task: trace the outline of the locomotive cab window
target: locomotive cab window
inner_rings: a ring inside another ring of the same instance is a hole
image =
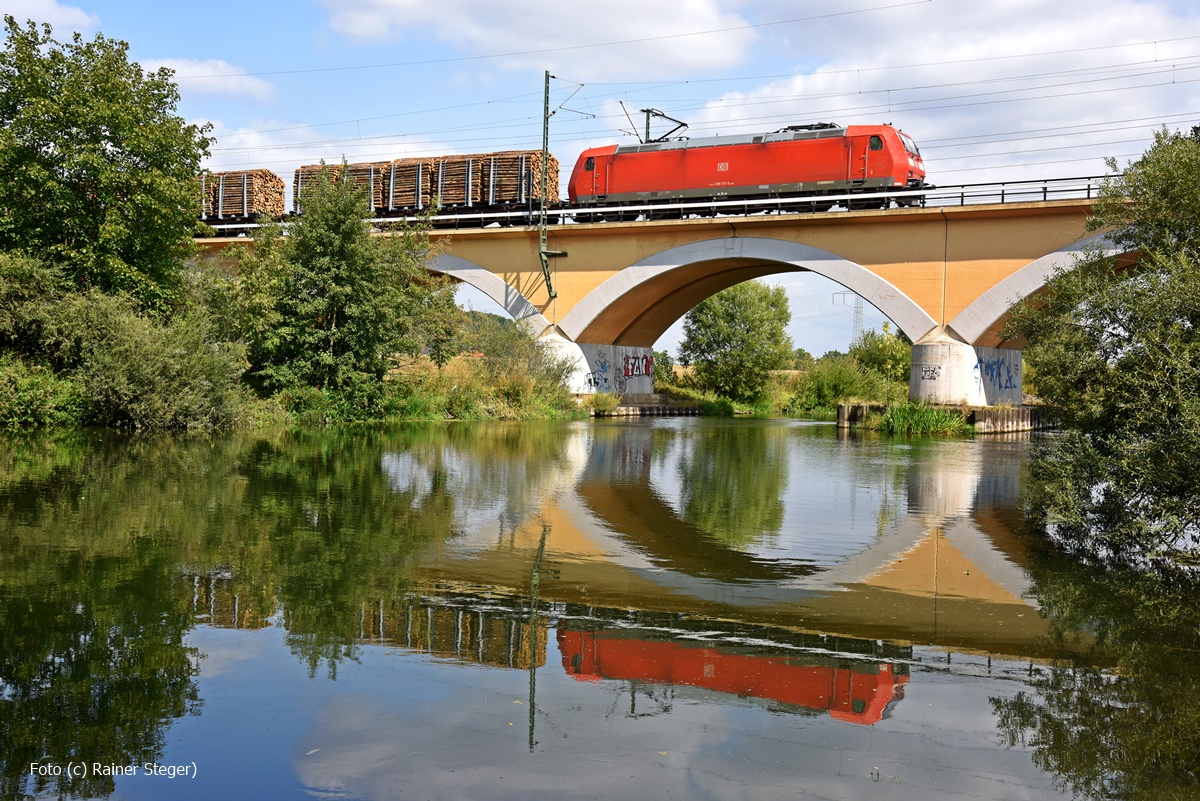
[[[871,135],[869,142],[869,149],[873,151],[878,151],[883,149],[883,145],[882,138],[877,135]]]
[[[595,161],[594,157],[588,157],[585,161],[584,166],[585,171],[594,171],[595,167]]]

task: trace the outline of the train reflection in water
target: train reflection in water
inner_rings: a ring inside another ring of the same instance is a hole
[[[789,655],[751,650],[743,653],[733,648],[647,638],[645,634],[619,630],[589,632],[558,629],[557,638],[564,669],[577,680],[617,679],[694,687],[722,693],[777,702],[804,710],[827,711],[833,719],[868,725],[889,717],[895,704],[903,698],[904,685],[909,681],[907,666],[809,654]]]
[[[558,603],[540,604],[531,624],[529,599],[450,590],[360,605],[358,631],[352,642],[359,646],[382,645],[465,663],[521,670],[546,666],[552,629],[563,669],[574,679],[588,681],[612,680],[694,688],[772,704],[775,710],[798,713],[827,712],[836,720],[871,725],[889,717],[908,682],[912,648],[878,641],[796,632],[785,628],[707,620],[698,623],[683,615],[590,607]],[[226,575],[192,576],[182,585],[194,587],[193,612],[207,624],[223,628],[257,628],[271,623],[260,615],[238,615],[240,601],[228,591]],[[283,609],[281,624],[289,629],[288,611]]]
[[[729,630],[712,629],[713,621],[706,621],[703,632],[656,625],[651,628],[577,627],[577,620],[560,620],[556,636],[564,670],[573,678],[584,681],[618,680],[706,690],[769,703],[775,711],[810,713],[828,712],[835,720],[871,725],[889,717],[896,703],[904,698],[904,686],[908,683],[911,648],[879,642],[799,633],[763,627],[726,624]]]

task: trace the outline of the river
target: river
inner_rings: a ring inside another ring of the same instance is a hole
[[[1200,614],[1193,589],[1165,580],[1090,569],[1050,550],[1023,530],[1019,503],[1029,439],[895,440],[798,420],[658,419],[626,422],[438,424],[207,437],[133,438],[107,433],[73,433],[0,442],[0,761],[3,796],[151,799],[261,798],[432,799],[914,799],[1196,798],[1200,739]]]

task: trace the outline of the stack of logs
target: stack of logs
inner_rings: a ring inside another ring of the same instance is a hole
[[[371,211],[386,211],[396,209],[423,209],[438,203],[444,207],[526,205],[542,198],[541,151],[508,151],[495,153],[397,159],[392,161],[344,165],[357,187],[369,186],[368,201]],[[296,169],[293,186],[296,212],[302,209],[304,189],[325,168],[335,180],[341,173],[342,165],[308,165]],[[558,199],[559,163],[551,154],[547,166],[547,198]]]
[[[337,181],[341,175],[344,166],[347,171],[347,175],[357,189],[368,187],[367,203],[371,209],[381,208],[383,200],[381,175],[390,168],[390,162],[370,162],[344,165],[339,164],[302,166],[295,171],[293,181],[293,209],[300,211],[305,188],[313,181],[318,179],[323,170],[328,170],[331,181]]]
[[[253,169],[253,170],[207,173],[198,177],[203,207],[203,219],[252,218],[263,216],[275,218],[283,217],[285,206],[285,184],[279,176],[267,169]]]

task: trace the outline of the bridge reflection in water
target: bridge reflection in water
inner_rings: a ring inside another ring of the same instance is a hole
[[[570,462],[557,464],[553,481],[542,481],[540,503],[521,519],[493,517],[491,524],[468,526],[426,565],[431,577],[480,585],[527,586],[529,565],[543,521],[551,526],[541,586],[545,595],[567,603],[703,615],[760,624],[998,654],[1046,657],[1045,625],[1028,595],[1024,547],[1015,532],[1021,445],[1019,441],[906,443],[836,437],[826,428],[776,421],[654,422],[576,428],[563,451],[574,454]]]
[[[459,498],[455,536],[422,558],[420,592],[361,604],[358,642],[421,652],[435,658],[528,671],[556,661],[575,679],[608,680],[645,684],[733,695],[790,712],[826,712],[836,720],[875,724],[902,698],[915,645],[976,654],[1047,658],[1046,624],[1028,600],[1023,549],[1011,526],[1019,476],[1020,442],[893,442],[836,435],[828,428],[784,421],[659,421],[570,427],[555,460],[483,463],[466,449],[449,445],[385,454],[381,463],[394,490],[414,493],[413,505],[440,491]],[[214,624],[247,627],[256,616],[220,593],[221,577],[209,577],[193,585],[193,606]],[[533,575],[541,597],[530,603]]]

